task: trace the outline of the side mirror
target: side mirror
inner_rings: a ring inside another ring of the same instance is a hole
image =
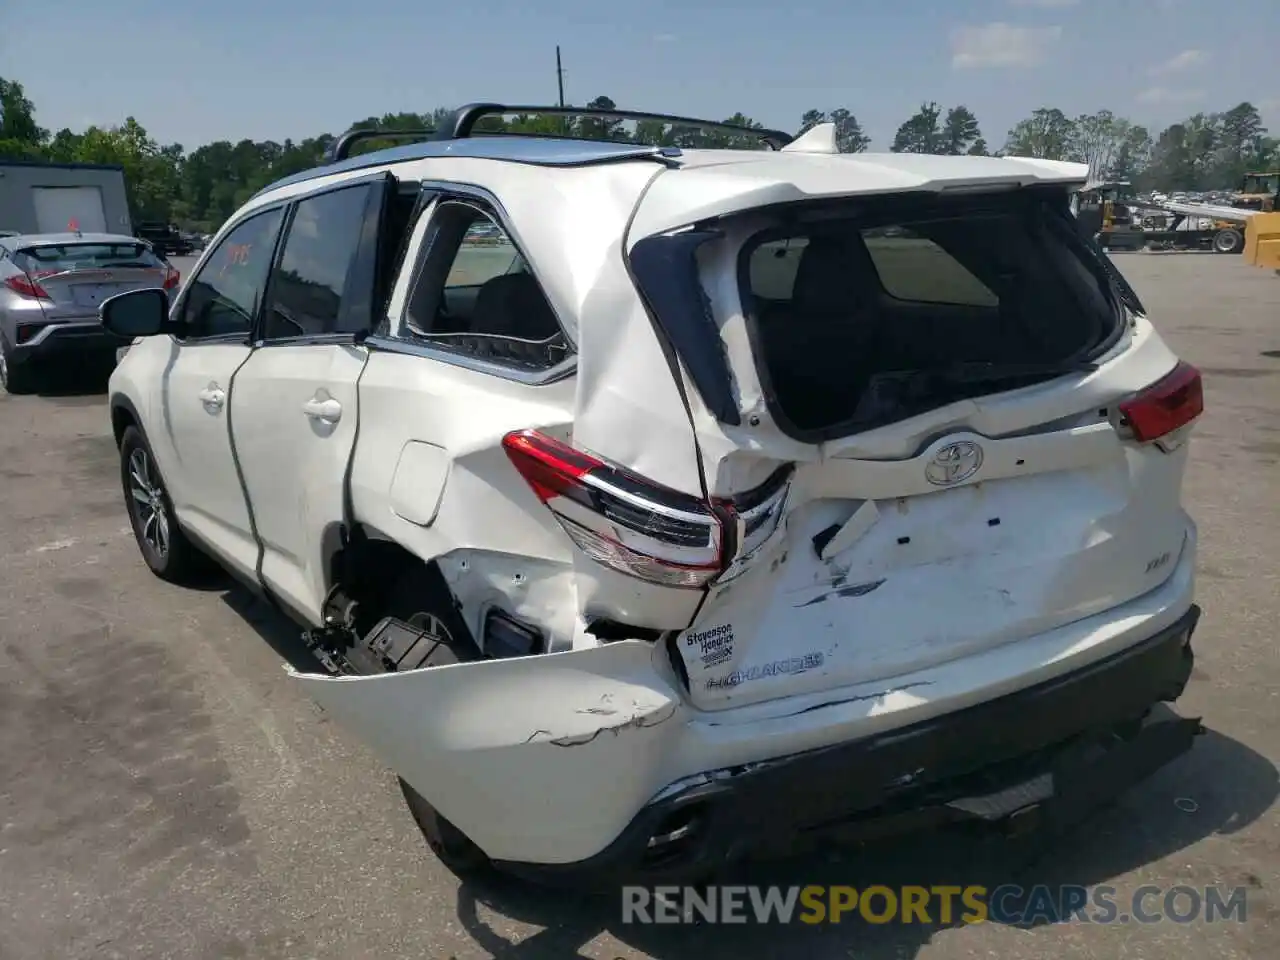
[[[169,320],[170,303],[168,293],[159,287],[129,291],[109,298],[102,303],[99,309],[100,318],[104,328],[114,335],[128,339],[151,336],[169,332],[175,327]]]

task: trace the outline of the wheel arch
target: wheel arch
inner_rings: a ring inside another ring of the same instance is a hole
[[[135,427],[145,435],[146,432],[142,425],[141,418],[135,405],[129,397],[122,393],[116,393],[111,396],[109,403],[112,429],[117,450],[121,445],[125,431],[131,426]]]
[[[329,594],[328,606],[354,600],[359,605],[358,630],[362,633],[371,628],[381,616],[388,598],[398,582],[412,570],[420,571],[428,578],[433,590],[439,590],[439,602],[448,605],[455,614],[461,614],[460,602],[449,586],[436,559],[421,557],[378,528],[365,524],[357,524],[351,533],[339,524],[331,524],[323,536]]]

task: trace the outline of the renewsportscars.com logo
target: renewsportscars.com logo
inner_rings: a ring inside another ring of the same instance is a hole
[[[622,888],[622,921],[631,924],[824,924],[859,921],[872,924],[973,924],[987,922],[1016,925],[1044,922],[1059,923],[1122,924],[1246,922],[1247,910],[1246,887],[1141,886],[1125,895],[1112,886],[1038,885],[1030,887],[1008,884],[995,887],[969,886],[788,886],[651,887],[627,886]]]

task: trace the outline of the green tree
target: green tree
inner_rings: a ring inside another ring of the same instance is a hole
[[[1150,162],[1153,144],[1148,130],[1143,126],[1130,124],[1110,166],[1105,175],[1109,180],[1136,183],[1145,175]]]
[[[1258,109],[1248,101],[1239,104],[1219,116],[1215,178],[1224,185],[1239,186],[1245,173],[1264,166],[1271,160],[1267,132]]]
[[[587,117],[582,117],[577,126],[577,135],[588,139],[609,140],[626,140],[630,139],[625,130],[625,121]],[[616,110],[618,105],[608,96],[601,96],[593,99],[585,106],[589,109],[608,111]]]
[[[1196,169],[1189,131],[1185,123],[1176,123],[1163,130],[1156,139],[1153,147],[1148,180],[1149,184],[1168,190],[1182,190],[1193,189],[1196,183]]]
[[[983,139],[977,118],[966,106],[961,105],[949,109],[943,121],[941,133],[941,152],[950,155],[961,155],[969,153],[974,145]]]
[[[890,148],[892,152],[935,154],[943,152],[944,138],[940,124],[941,108],[936,102],[923,103],[918,111],[898,128]]]
[[[37,146],[43,144],[49,134],[36,124],[34,104],[26,95],[22,84],[16,81],[9,81],[0,76],[0,141],[12,141]]]
[[[1019,122],[1009,131],[1004,152],[1008,155],[1058,160],[1066,159],[1072,134],[1073,124],[1060,109],[1043,107],[1034,111],[1031,116]]]
[[[1131,124],[1123,118],[1117,117],[1111,110],[1102,110],[1092,114],[1079,115],[1071,124],[1067,147],[1068,159],[1089,165],[1091,179],[1103,179],[1113,170],[1117,156],[1129,136]]]

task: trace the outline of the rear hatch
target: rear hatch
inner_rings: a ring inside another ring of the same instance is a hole
[[[674,641],[695,705],[713,709],[883,680],[979,653],[1118,606],[1155,588],[1174,571],[1189,527],[1180,503],[1187,426],[1202,410],[1199,374],[1172,355],[1147,322],[1132,291],[1076,232],[1062,188],[968,183],[964,189],[847,197],[745,210],[638,241],[630,254],[639,284],[680,351],[707,497],[718,506],[727,532],[727,570],[714,579],[692,625]],[[670,275],[687,268],[700,296],[680,298]]]
[[[46,320],[96,319],[102,301],[132,289],[161,287],[167,290],[176,289],[179,274],[155,255],[145,243],[124,241],[87,241],[32,245],[17,250],[14,257],[16,265],[25,272],[35,294],[41,302]]]

